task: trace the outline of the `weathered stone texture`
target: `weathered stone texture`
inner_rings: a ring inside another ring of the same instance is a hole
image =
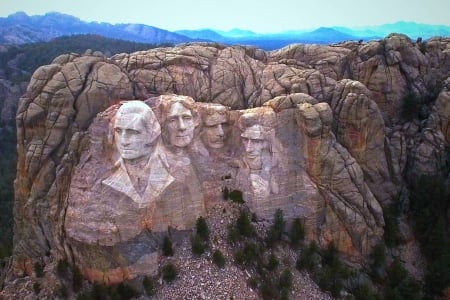
[[[397,197],[405,172],[410,178],[441,172],[445,166],[445,151],[449,141],[448,81],[444,82],[450,69],[449,39],[432,39],[424,43],[413,43],[403,35],[391,35],[382,40],[365,43],[348,42],[331,46],[309,45],[292,45],[276,51],[268,52],[249,47],[208,44],[189,44],[168,48],[160,48],[106,58],[99,53],[61,55],[48,66],[40,67],[33,75],[25,95],[21,98],[17,112],[18,164],[15,186],[15,229],[14,252],[16,269],[31,271],[31,260],[53,253],[56,257],[80,258],[85,257],[108,258],[92,262],[79,259],[86,275],[93,279],[104,277],[111,282],[139,275],[143,267],[153,268],[159,235],[143,233],[143,229],[155,228],[149,220],[163,224],[157,232],[165,232],[169,224],[180,224],[183,200],[160,204],[161,217],[141,218],[143,207],[132,207],[124,200],[94,204],[88,199],[97,192],[95,182],[112,174],[115,149],[109,132],[118,102],[133,99],[144,100],[153,110],[162,129],[160,145],[167,160],[167,172],[179,183],[171,194],[188,194],[197,198],[194,213],[187,217],[190,221],[178,228],[180,232],[193,227],[193,220],[220,201],[223,187],[243,189],[246,203],[260,219],[270,219],[275,209],[282,208],[287,218],[300,217],[304,219],[309,238],[318,240],[323,247],[333,241],[349,260],[363,262],[370,248],[382,235],[383,218],[380,204],[387,204]],[[412,93],[429,105],[431,112],[422,123],[417,119],[401,124],[401,110],[405,96]],[[118,216],[120,223],[134,222],[135,227],[124,229],[128,236],[93,247],[109,229],[98,215]],[[186,120],[189,137],[172,135]],[[129,246],[133,244],[147,247],[138,254]],[[167,124],[170,114],[178,127]],[[112,246],[118,256],[104,256],[112,250]],[[188,119],[179,119],[183,113],[192,114]],[[126,258],[123,263],[117,263],[122,253]],[[183,107],[175,103],[183,97]]]

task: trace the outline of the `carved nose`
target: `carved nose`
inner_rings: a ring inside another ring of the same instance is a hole
[[[250,151],[253,150],[253,144],[251,140],[247,140],[245,143],[245,148],[248,153]]]
[[[224,133],[222,125],[219,124],[217,127],[216,134],[217,132],[217,136],[222,137],[224,136]]]
[[[125,131],[123,131],[120,136],[121,140],[123,144],[127,144],[129,143],[130,135]]]
[[[178,130],[182,131],[186,130],[186,124],[185,122],[181,117],[178,121]]]

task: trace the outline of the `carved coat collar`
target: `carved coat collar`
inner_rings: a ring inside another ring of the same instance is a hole
[[[126,168],[122,159],[120,158],[116,164],[118,167],[112,175],[101,182],[103,184],[126,195],[139,205],[139,208],[143,208],[148,206],[155,201],[160,194],[176,179],[169,173],[168,164],[164,153],[159,145],[157,145],[150,157],[148,162],[142,171],[145,174],[149,174],[147,186],[142,196],[136,191],[127,172]]]

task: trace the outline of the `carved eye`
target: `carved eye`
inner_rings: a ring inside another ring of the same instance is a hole
[[[140,134],[140,131],[132,129],[130,129],[127,131],[131,134]]]
[[[121,128],[114,128],[115,133],[121,134],[120,133],[122,132]]]
[[[186,115],[184,117],[183,115],[183,120],[191,120],[192,118],[192,116]]]

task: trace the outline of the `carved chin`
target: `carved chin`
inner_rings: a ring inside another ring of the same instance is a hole
[[[217,141],[211,141],[208,143],[209,147],[216,149],[224,147],[224,142],[221,140]]]
[[[258,170],[262,169],[262,161],[260,156],[247,156],[246,158],[246,162],[248,165],[250,169],[254,170]]]
[[[189,145],[192,139],[192,137],[190,136],[176,136],[171,139],[171,143],[173,146],[180,147],[185,147]]]
[[[134,150],[121,150],[121,157],[124,159],[130,160],[139,158],[145,155],[144,154],[144,153],[139,152]]]

